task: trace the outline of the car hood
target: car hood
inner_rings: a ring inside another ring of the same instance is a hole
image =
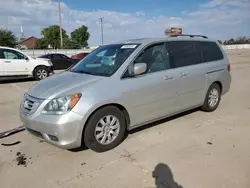
[[[66,71],[59,74],[54,75],[47,78],[36,83],[35,85],[31,86],[27,92],[30,96],[32,96],[36,98],[45,99],[52,99],[63,94],[72,90],[75,88],[93,83],[103,79],[102,77],[84,74],[69,72],[70,71]],[[77,92],[81,92],[82,90],[80,87],[79,91],[74,91]]]

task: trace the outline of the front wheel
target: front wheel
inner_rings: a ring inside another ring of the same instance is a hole
[[[41,66],[42,67],[37,67],[34,71],[34,76],[35,80],[41,80],[47,78],[49,76],[49,72],[48,68]]]
[[[94,113],[90,118],[86,126],[85,130],[83,134],[84,140],[86,146],[94,151],[98,152],[102,152],[110,150],[114,148],[121,143],[124,137],[126,128],[126,122],[123,113],[117,108],[113,106],[108,106],[103,108],[102,108]]]
[[[221,96],[221,90],[218,84],[215,83],[211,85],[208,90],[206,96],[203,106],[201,107],[203,111],[207,112],[211,112],[217,109],[218,106],[220,102]]]

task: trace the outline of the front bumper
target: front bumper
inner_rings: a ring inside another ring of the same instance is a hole
[[[21,108],[20,110],[20,118],[27,131],[33,135],[49,143],[61,148],[66,149],[70,149],[77,148],[81,146],[81,140],[82,120],[83,117],[79,115],[72,111],[64,115],[46,115],[42,114],[34,115],[28,115],[23,112]]]
[[[51,66],[47,69],[49,69],[49,73],[51,74],[55,74],[54,69],[54,68],[55,67]]]

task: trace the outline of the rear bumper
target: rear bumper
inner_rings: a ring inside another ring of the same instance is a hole
[[[225,74],[225,78],[223,79],[222,88],[222,95],[224,95],[229,92],[231,85],[232,77],[230,73],[226,73],[228,74]]]

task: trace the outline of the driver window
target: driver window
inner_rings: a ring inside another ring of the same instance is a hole
[[[5,50],[3,51],[4,59],[25,59],[25,56],[22,54],[16,51],[10,50]]]
[[[170,65],[169,56],[166,48],[165,47],[164,43],[160,43],[149,47],[140,54],[137,58],[134,63],[146,63],[147,65],[147,73],[160,71],[170,69]]]

